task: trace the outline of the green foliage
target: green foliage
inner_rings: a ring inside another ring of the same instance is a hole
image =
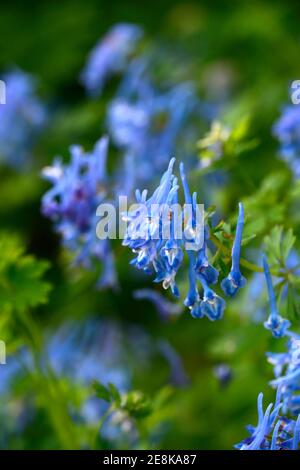
[[[37,260],[32,256],[24,254],[24,250],[17,237],[3,232],[0,236],[0,249],[2,254],[0,264],[0,309],[7,310],[23,311],[29,308],[39,306],[47,301],[50,288],[50,284],[42,279],[43,275],[49,266],[49,262]]]
[[[288,229],[285,233],[283,226],[276,226],[271,229],[269,234],[264,238],[265,250],[269,261],[272,266],[276,266],[278,268],[285,268],[287,259],[291,250],[295,244],[296,238],[293,232],[292,228]]]
[[[198,144],[200,161],[204,168],[209,167],[210,171],[213,169],[229,168],[236,163],[235,159],[244,153],[254,149],[258,144],[256,139],[249,139],[250,117],[242,117],[233,127],[225,125],[217,121],[213,122],[210,132],[203,138],[199,140]]]

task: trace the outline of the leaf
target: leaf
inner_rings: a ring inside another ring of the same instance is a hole
[[[288,256],[295,243],[296,239],[295,234],[294,236],[293,229],[291,228],[286,232],[285,236],[282,241],[282,254],[285,260]]]
[[[115,385],[113,383],[109,383],[108,386],[111,397],[112,397],[116,404],[116,406],[120,406],[121,401],[121,397],[119,392]]]
[[[142,392],[138,391],[131,391],[126,395],[124,400],[123,409],[127,411],[129,415],[135,418],[142,418],[147,416],[152,412],[152,407],[149,400]]]
[[[286,315],[290,320],[294,320],[298,318],[299,318],[300,309],[299,302],[297,302],[296,297],[297,297],[295,292],[292,286],[288,285],[287,302],[287,310]]]
[[[30,307],[34,307],[47,301],[51,285],[41,279],[49,266],[48,262],[35,259],[34,256],[24,255],[24,251],[18,238],[9,234],[0,234],[0,249],[1,253],[0,268],[0,309],[10,309],[19,311],[23,311]]]
[[[275,226],[271,231],[269,235],[264,238],[265,248],[269,261],[271,265],[277,265],[280,267],[284,267],[289,254],[296,240],[292,229],[291,228],[284,232],[283,226]]]
[[[109,389],[107,388],[101,383],[97,381],[94,381],[92,385],[97,397],[106,401],[109,402],[111,401],[111,394]]]

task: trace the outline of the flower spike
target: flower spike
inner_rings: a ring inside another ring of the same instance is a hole
[[[263,265],[268,292],[269,297],[270,309],[270,314],[268,320],[264,324],[265,328],[271,330],[273,336],[279,338],[286,335],[287,331],[290,326],[290,322],[286,319],[282,318],[279,314],[277,309],[276,302],[275,294],[272,282],[269,266],[265,255],[263,255]]]
[[[233,297],[237,292],[241,288],[246,284],[246,280],[242,275],[240,271],[240,253],[241,249],[242,237],[244,222],[244,211],[243,204],[239,202],[239,213],[237,225],[235,238],[232,249],[232,266],[229,275],[222,281],[221,285],[222,289],[227,296]]]

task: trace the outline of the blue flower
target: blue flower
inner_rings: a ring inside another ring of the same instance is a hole
[[[250,432],[251,430],[251,437],[247,438],[237,446],[242,450],[265,450],[269,448],[268,436],[272,428],[273,421],[271,412],[274,404],[270,403],[264,413],[263,406],[263,395],[261,392],[258,396],[257,404],[258,414],[258,423],[255,428],[249,427]],[[281,405],[277,405],[279,406],[273,410],[276,415]]]
[[[300,412],[300,396],[299,392],[300,388],[300,337],[294,333],[290,333],[290,337],[288,343],[288,348],[286,353],[280,353],[274,354],[268,353],[268,360],[274,367],[275,376],[276,378],[270,382],[271,386],[278,388],[280,388],[283,404],[283,409],[285,413],[289,413],[293,415],[298,415]]]
[[[218,365],[214,367],[213,371],[215,376],[218,380],[221,386],[222,387],[226,387],[231,381],[233,377],[233,373],[231,367],[228,365],[223,363]]]
[[[47,114],[45,108],[35,94],[36,90],[36,83],[33,77],[20,70],[14,70],[1,77],[6,86],[6,103],[0,106],[0,159],[17,169],[22,168],[30,163],[30,155],[35,139],[45,123]]]
[[[241,249],[242,237],[244,222],[244,209],[242,203],[239,203],[239,213],[235,237],[232,249],[232,266],[229,275],[221,282],[221,286],[224,292],[228,296],[234,296],[240,288],[244,287],[246,283],[245,279],[242,275],[240,271],[240,253]]]
[[[123,245],[127,246],[133,250],[137,257],[131,262],[139,269],[149,272],[156,272],[156,277],[155,282],[163,282],[163,286],[166,290],[169,286],[175,296],[179,295],[177,286],[175,280],[176,274],[181,264],[182,258],[182,253],[174,237],[174,232],[172,212],[172,205],[175,200],[178,189],[177,180],[172,173],[175,159],[172,159],[169,164],[168,169],[164,174],[161,180],[160,184],[151,197],[147,199],[147,191],[141,193],[137,190],[136,195],[138,204],[137,208],[124,216],[124,220],[128,221],[129,223]],[[167,210],[169,221],[169,229],[168,233],[172,236],[165,242],[163,235],[163,231],[167,228],[162,226],[162,221],[163,213]]]
[[[268,291],[269,296],[270,308],[271,312],[268,319],[264,324],[265,328],[266,328],[272,331],[273,336],[279,338],[286,335],[287,331],[290,326],[290,322],[280,316],[277,310],[275,294],[272,283],[271,275],[270,272],[266,257],[264,254],[263,259],[263,264],[264,270]]]
[[[288,164],[292,170],[296,178],[300,178],[300,110],[299,106],[292,105],[285,107],[280,118],[275,124],[273,128],[274,135],[278,138],[281,146],[280,149],[280,154],[282,157]]]
[[[86,65],[81,75],[81,81],[91,95],[99,95],[106,81],[111,75],[123,71],[127,64],[129,58],[143,34],[141,28],[133,24],[121,23],[112,27],[105,36],[95,47],[90,54]]]
[[[121,180],[118,185],[118,191],[131,196],[134,185],[152,181],[162,170],[169,160],[170,155],[178,153],[186,158],[195,159],[195,153],[190,143],[196,130],[194,124],[198,102],[193,85],[189,83],[182,83],[172,86],[165,90],[158,89],[152,82],[148,74],[149,65],[147,60],[143,57],[132,62],[129,67],[116,96],[110,104],[107,119],[108,130],[113,142],[124,153],[124,160],[123,167],[128,170],[128,159],[133,163],[134,173],[131,171],[132,188],[122,186],[122,176],[124,172],[119,171]]]
[[[175,159],[171,159],[167,170],[162,177],[160,184],[151,197],[147,200],[147,191],[136,191],[137,206],[123,217],[128,224],[123,244],[131,249],[137,255],[130,263],[148,273],[156,273],[155,282],[161,282],[165,289],[170,288],[173,294],[179,298],[180,293],[176,281],[176,276],[183,263],[184,253],[188,254],[189,264],[188,278],[189,282],[189,289],[183,304],[189,308],[192,317],[201,318],[205,316],[212,321],[222,318],[225,307],[225,302],[210,286],[217,283],[219,272],[208,262],[207,243],[209,232],[197,203],[197,192],[191,195],[183,163],[180,163],[180,175],[185,197],[185,205],[182,213],[178,208],[178,180],[173,174]],[[233,267],[236,272],[237,267],[235,247]],[[236,237],[238,241],[241,237],[241,224],[238,224],[240,232]],[[153,204],[157,207],[156,214],[152,213]],[[178,221],[180,225],[180,232],[178,228]],[[163,236],[167,233],[167,237]]]
[[[204,291],[203,298],[200,305],[201,312],[205,315],[211,320],[217,320],[222,318],[224,311],[226,305],[224,300],[220,297],[211,289],[209,287],[204,277],[202,277],[200,281],[202,285]]]
[[[300,416],[299,414],[296,420],[279,414],[282,407],[280,392],[277,392],[275,406],[271,403],[264,413],[263,406],[263,393],[259,394],[257,403],[258,411],[258,423],[256,427],[248,426],[248,430],[251,436],[245,439],[235,447],[241,450],[299,450],[300,428]]]
[[[107,138],[102,138],[96,144],[93,151],[86,154],[80,146],[74,146],[70,147],[71,159],[70,165],[63,165],[60,159],[56,159],[53,165],[43,170],[43,176],[52,183],[52,188],[42,197],[42,213],[54,221],[57,232],[61,235],[64,246],[76,253],[76,262],[90,268],[94,260],[101,260],[103,264],[102,276],[98,283],[99,287],[115,287],[117,283],[115,268],[114,257],[108,240],[98,240],[96,233],[96,227],[97,223],[96,210],[99,204],[105,200],[107,189],[106,158],[108,142]]]
[[[145,289],[139,289],[134,292],[134,298],[140,300],[148,300],[153,303],[162,319],[164,320],[172,318],[179,315],[181,313],[182,309],[181,305],[171,302],[158,292],[152,289],[148,289],[144,288]]]

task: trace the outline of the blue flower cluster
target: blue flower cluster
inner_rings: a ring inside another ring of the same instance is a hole
[[[274,337],[279,338],[285,336],[289,337],[287,353],[267,353],[268,360],[274,367],[275,379],[270,382],[271,386],[277,389],[276,400],[274,407],[271,403],[264,413],[262,403],[263,397],[262,392],[258,398],[258,423],[256,427],[248,426],[250,436],[236,446],[242,450],[299,450],[300,434],[300,336],[295,333],[288,330],[290,326],[290,322],[280,316],[277,310],[275,296],[268,264],[265,255],[263,261],[264,270],[268,289],[271,312],[267,322],[263,323],[267,329],[271,330]]]
[[[290,337],[287,346],[287,351],[284,353],[267,353],[268,360],[274,367],[275,379],[271,381],[271,386],[280,389],[282,397],[282,409],[284,413],[290,413],[297,416],[300,412],[300,336],[294,333],[290,333]]]
[[[1,77],[5,84],[5,104],[0,104],[0,159],[10,165],[17,168],[23,167],[30,159],[30,154],[35,138],[45,123],[47,114],[45,108],[35,95],[36,85],[33,77],[20,70],[14,70]]]
[[[106,80],[115,72],[122,72],[122,79],[115,96],[108,105],[106,121],[109,134],[113,143],[122,153],[122,160],[116,171],[116,192],[132,196],[134,188],[138,184],[148,183],[158,177],[172,155],[180,154],[181,158],[196,162],[196,142],[199,135],[199,124],[200,120],[210,121],[215,114],[211,108],[199,101],[193,83],[181,78],[171,82],[169,75],[166,79],[155,80],[154,72],[160,70],[167,58],[161,50],[153,50],[153,45],[148,45],[138,50],[137,45],[144,32],[137,26],[130,24],[117,24],[108,32],[91,53],[86,66],[81,75],[82,82],[91,95],[99,94]]]
[[[300,107],[295,105],[291,105],[284,108],[282,115],[273,128],[274,135],[278,138],[281,145],[280,149],[280,153],[282,157],[290,166],[296,178],[300,178]]]
[[[113,167],[113,175],[110,181],[111,197],[115,201],[119,195],[133,197],[135,187],[146,182],[151,187],[167,164],[171,155],[179,154],[188,162],[196,161],[196,148],[195,143],[199,134],[195,126],[205,114],[191,82],[184,81],[172,83],[167,80],[161,88],[154,84],[151,48],[146,49],[142,54],[136,55],[135,51],[138,41],[143,37],[143,31],[137,26],[123,23],[114,26],[100,42],[91,53],[86,66],[81,75],[81,79],[89,93],[94,96],[100,93],[106,81],[116,72],[123,72],[123,78],[115,96],[108,105],[106,123],[111,141],[121,154],[121,160]],[[98,258],[104,262],[104,278],[101,282],[102,286],[116,285],[113,256],[107,241],[96,240],[95,221],[95,211],[98,204],[106,197],[105,180],[101,159],[98,155],[101,146],[98,142],[93,153],[85,154],[77,147],[71,147],[71,164],[66,168],[57,160],[52,167],[46,169],[44,173],[54,187],[44,196],[42,206],[44,214],[52,219],[66,246],[70,249],[78,252],[77,260],[90,266],[91,258]],[[176,289],[171,277],[167,281]]]
[[[108,240],[99,241],[96,235],[96,227],[97,223],[96,210],[99,204],[104,201],[107,195],[107,188],[108,180],[106,170],[106,161],[108,140],[105,136],[97,142],[92,152],[85,153],[81,147],[75,146],[70,147],[71,159],[69,165],[63,165],[61,159],[57,158],[52,166],[43,169],[43,175],[53,186],[42,198],[42,213],[53,220],[57,231],[62,237],[64,245],[70,250],[76,252],[76,262],[90,268],[93,259],[97,259],[103,262],[102,276],[99,282],[99,287],[113,287],[117,285],[114,257],[111,249]]]
[[[190,310],[191,314],[194,318],[201,318],[206,316],[211,320],[216,320],[222,317],[226,303],[210,286],[218,282],[219,271],[209,263],[207,249],[207,242],[209,238],[209,231],[199,213],[199,208],[197,202],[197,193],[191,195],[183,163],[180,164],[180,175],[185,197],[185,204],[183,212],[179,210],[178,199],[179,186],[177,177],[173,175],[174,157],[170,162],[167,170],[163,175],[159,185],[151,197],[147,198],[147,190],[136,192],[137,205],[123,217],[128,224],[123,244],[131,249],[136,255],[131,264],[147,273],[156,273],[155,282],[161,282],[165,289],[169,288],[176,297],[180,295],[176,280],[176,276],[183,262],[184,252],[189,258],[189,290],[184,303]],[[222,281],[221,286],[226,295],[233,296],[245,283],[239,267],[240,250],[244,220],[244,212],[242,204],[240,204],[237,228],[232,250],[232,267],[228,276]],[[199,282],[203,292],[201,297],[199,293],[198,284]],[[182,231],[178,230],[179,226],[183,227]]]
[[[106,80],[112,75],[123,71],[127,64],[128,60],[136,45],[136,44],[143,34],[142,29],[135,25],[125,23],[121,23],[112,27],[101,41],[95,47],[91,52],[84,70],[81,75],[81,81],[91,95],[96,95],[100,94],[104,85]]]
[[[275,405],[269,404],[265,412],[263,409],[263,393],[259,394],[257,403],[258,413],[258,421],[257,426],[248,426],[247,428],[251,436],[245,439],[240,443],[236,445],[236,448],[243,450],[299,450],[300,434],[300,414],[297,419],[288,418],[279,414],[282,407],[280,400],[280,392],[278,392],[276,398]]]

